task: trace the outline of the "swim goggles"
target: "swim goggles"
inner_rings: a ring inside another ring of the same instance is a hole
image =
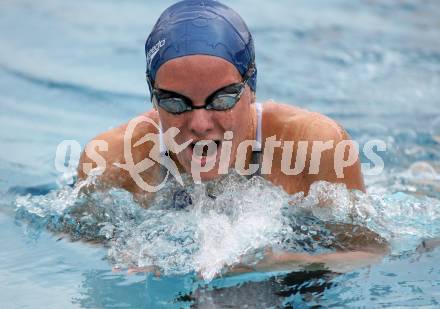
[[[229,110],[235,106],[244,92],[245,87],[248,81],[253,74],[255,65],[251,64],[245,74],[241,83],[233,84],[216,91],[207,98],[204,106],[194,106],[192,101],[188,98],[180,94],[170,91],[159,89],[152,87],[151,99],[153,103],[168,112],[177,115],[197,109],[201,109],[221,111]]]

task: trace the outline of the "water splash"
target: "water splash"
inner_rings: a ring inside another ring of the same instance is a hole
[[[118,239],[114,241],[109,254],[117,264],[125,265],[129,262],[135,261],[137,266],[155,265],[166,273],[184,273],[196,271],[205,279],[211,279],[227,266],[240,262],[242,256],[276,243],[280,235],[289,233],[291,229],[283,213],[288,197],[283,191],[268,184],[262,178],[255,178],[249,181],[236,175],[232,175],[214,183],[188,186],[187,190],[191,196],[193,203],[183,210],[177,211],[162,201],[172,195],[168,192],[160,194],[149,209],[145,211],[145,220],[140,224],[129,229],[125,229]],[[127,256],[127,252],[136,253],[131,256]],[[262,196],[260,200],[255,198]]]
[[[348,191],[344,185],[317,182],[312,185],[308,197],[302,194],[288,195],[280,188],[259,177],[248,179],[233,173],[218,181],[197,185],[188,183],[186,189],[193,203],[182,209],[175,209],[172,204],[172,197],[178,184],[171,182],[154,198],[148,209],[141,208],[133,199],[132,194],[120,189],[113,189],[106,192],[82,193],[82,189],[95,182],[92,177],[72,188],[66,187],[43,196],[23,196],[16,199],[17,218],[28,221],[40,231],[45,228],[57,232],[67,233],[74,239],[102,241],[108,246],[108,258],[115,267],[145,267],[153,265],[166,275],[196,272],[206,280],[211,280],[231,266],[244,261],[251,264],[257,262],[265,248],[272,247],[299,252],[319,253],[340,248],[350,248],[350,244],[344,243],[344,235],[363,233],[368,229],[377,233],[391,244],[393,253],[398,254],[415,248],[421,239],[440,235],[440,201],[434,198],[413,196],[403,193],[372,195]]]

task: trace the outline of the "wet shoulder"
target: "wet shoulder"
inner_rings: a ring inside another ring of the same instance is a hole
[[[83,153],[82,153],[78,167],[78,179],[85,179],[87,176],[87,172],[92,168],[98,167],[98,162],[96,154],[103,158],[101,165],[104,161],[105,167],[104,172],[100,179],[112,186],[128,187],[132,184],[128,183],[131,178],[125,171],[117,167],[117,164],[126,164],[124,152],[125,139],[131,138],[130,144],[132,156],[134,162],[139,162],[151,149],[155,143],[144,143],[135,148],[133,145],[148,133],[158,134],[157,126],[153,125],[158,123],[158,117],[157,112],[153,110],[142,114],[132,119],[128,122],[117,127],[111,129],[100,134],[94,138],[87,144]],[[133,129],[127,131],[130,126]]]
[[[342,127],[334,120],[324,115],[317,112],[313,112],[299,107],[287,104],[274,102],[268,102],[264,104],[263,130],[265,137],[275,135],[280,138],[286,140],[306,140],[310,141],[315,140],[332,140],[345,138],[346,134]]]

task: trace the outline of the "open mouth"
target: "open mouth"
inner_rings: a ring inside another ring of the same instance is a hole
[[[221,145],[221,141],[219,140],[209,140],[205,141],[198,141],[190,144],[191,151],[194,156],[199,157],[211,157],[217,154],[218,150]]]

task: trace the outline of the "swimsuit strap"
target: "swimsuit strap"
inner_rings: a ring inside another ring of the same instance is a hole
[[[160,120],[159,123],[159,145],[160,153],[161,157],[170,155],[168,153],[168,149],[166,147],[165,142],[164,144],[163,131],[162,126]]]
[[[252,153],[251,163],[256,164],[259,166],[257,172],[253,175],[250,176],[261,176],[262,153],[262,124],[263,108],[263,104],[261,103],[256,102],[255,105],[257,116],[256,140],[256,143],[255,148]]]
[[[163,131],[162,126],[160,120],[159,121],[159,142],[160,158],[162,161],[163,162],[165,160],[170,159],[168,150],[164,142]],[[161,164],[160,167],[160,173],[162,177],[160,178],[164,179],[167,175],[167,170],[163,164]]]

